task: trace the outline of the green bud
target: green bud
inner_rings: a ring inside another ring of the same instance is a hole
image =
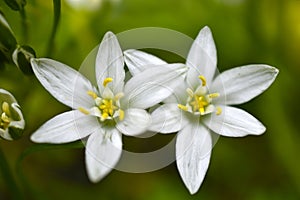
[[[15,64],[24,74],[29,75],[33,74],[33,72],[30,61],[31,58],[35,58],[36,56],[35,52],[31,47],[24,45],[22,46],[18,46],[13,53],[12,57]]]
[[[17,42],[11,29],[2,12],[0,10],[0,54],[2,54],[0,57],[4,57],[5,59],[2,60],[8,61],[12,61],[12,60],[11,56],[15,48],[16,48]]]
[[[26,0],[4,0],[7,5],[13,10],[18,11],[22,9],[23,9],[26,4]]]

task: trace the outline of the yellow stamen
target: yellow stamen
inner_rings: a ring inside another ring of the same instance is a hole
[[[90,115],[90,112],[84,108],[80,107],[77,109],[84,114],[88,115],[89,113]]]
[[[207,96],[210,98],[216,98],[220,96],[220,94],[218,93],[212,93]]]
[[[93,98],[94,99],[96,99],[98,97],[96,93],[92,91],[87,91],[87,94]]]
[[[220,115],[222,112],[222,108],[220,107],[216,107],[216,115]]]
[[[205,112],[205,111],[204,107],[200,107],[199,110],[200,114],[204,114]]]
[[[101,116],[103,120],[107,119],[108,117],[109,116],[107,112],[102,113],[102,116]]]
[[[188,111],[188,107],[181,104],[178,104],[178,108],[184,111]]]
[[[206,86],[206,78],[202,75],[198,76],[198,77],[202,82],[202,86]]]
[[[2,111],[8,115],[10,115],[9,104],[7,102],[3,102],[2,105]]]
[[[121,109],[119,109],[119,119],[121,122],[124,118],[125,114],[123,110]]]
[[[112,82],[113,80],[113,78],[109,77],[107,78],[105,78],[103,82],[103,86],[106,87],[108,83]]]

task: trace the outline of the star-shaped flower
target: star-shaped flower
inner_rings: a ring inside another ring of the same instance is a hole
[[[25,121],[19,105],[13,95],[9,92],[3,89],[0,89],[0,137],[7,140],[14,140],[20,138],[22,134],[23,130],[25,126]]]
[[[74,109],[72,111],[66,112],[56,116],[40,127],[31,137],[32,141],[41,143],[66,143],[81,139],[89,136],[87,140],[85,155],[87,171],[89,178],[92,182],[96,182],[102,179],[117,163],[121,155],[122,149],[122,144],[121,133],[132,136],[142,133],[151,123],[150,115],[144,110],[160,102],[172,93],[172,88],[176,87],[178,83],[177,79],[186,71],[186,67],[181,64],[176,64],[172,66],[178,70],[169,71],[168,66],[161,66],[162,71],[152,68],[132,78],[124,85],[125,74],[124,67],[124,60],[122,51],[116,37],[113,33],[108,32],[104,37],[101,43],[97,54],[95,71],[97,83],[97,88],[92,85],[90,81],[78,72],[71,68],[59,62],[47,58],[31,59],[31,65],[36,76],[41,83],[58,101]],[[165,88],[161,85],[168,85],[170,88]]]
[[[276,68],[266,65],[250,65],[234,68],[217,75],[216,70],[217,60],[216,49],[210,28],[206,27],[201,30],[192,46],[187,57],[186,66],[189,68],[186,75],[186,78],[175,91],[173,95],[161,106],[156,109],[151,115],[153,119],[149,130],[164,133],[169,133],[178,132],[176,143],[176,157],[178,170],[186,186],[192,195],[196,193],[200,187],[208,168],[211,155],[211,150],[213,146],[213,134],[216,133],[223,136],[236,137],[242,137],[248,135],[259,135],[265,132],[266,129],[258,120],[248,113],[240,109],[230,106],[247,102],[263,92],[270,86],[275,79],[278,73]],[[149,64],[164,64],[164,61],[152,55],[136,50],[129,50],[125,52],[125,61],[133,75],[138,74],[149,68]]]

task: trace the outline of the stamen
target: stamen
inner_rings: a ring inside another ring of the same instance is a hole
[[[205,112],[205,111],[204,107],[200,107],[199,110],[200,114],[202,114],[202,116]]]
[[[12,115],[10,113],[9,107],[9,104],[7,102],[3,102],[2,105],[2,111],[8,115]]]
[[[202,86],[206,86],[206,78],[202,75],[198,76],[198,77],[202,82]]]
[[[103,82],[103,86],[106,87],[108,83],[112,82],[113,80],[113,78],[109,77],[107,78],[105,78]]]
[[[102,112],[101,120],[103,121],[108,118],[109,114],[108,116],[108,113],[104,112],[103,114]]]
[[[212,93],[207,96],[210,98],[216,98],[220,96],[220,94],[218,93]]]
[[[94,99],[98,98],[97,94],[94,92],[89,90],[88,92],[87,90],[87,94],[93,98]]]
[[[178,108],[184,111],[188,111],[188,107],[181,104],[178,104]]]
[[[119,109],[119,119],[121,122],[124,118],[125,114],[123,110],[121,109]]]
[[[222,112],[222,108],[220,107],[216,107],[216,115],[220,115]]]
[[[115,101],[117,101],[124,96],[124,93],[120,92],[121,93],[117,93],[114,98]]]
[[[84,108],[80,107],[77,109],[84,114],[88,115],[89,113],[90,115],[90,112]]]

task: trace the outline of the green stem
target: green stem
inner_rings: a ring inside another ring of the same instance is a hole
[[[54,16],[52,29],[50,37],[48,43],[46,55],[51,56],[51,55],[53,51],[54,41],[58,26],[60,20],[61,8],[61,0],[53,0],[53,4]]]
[[[21,24],[23,33],[23,37],[24,43],[27,43],[28,39],[28,29],[27,22],[27,18],[26,14],[25,9],[23,6],[19,11],[20,12],[21,20]]]
[[[0,171],[2,174],[3,178],[5,181],[5,183],[7,186],[13,199],[20,200],[18,199],[23,199],[22,196],[22,195],[13,177],[13,175],[10,169],[4,154],[1,148],[0,149]]]

